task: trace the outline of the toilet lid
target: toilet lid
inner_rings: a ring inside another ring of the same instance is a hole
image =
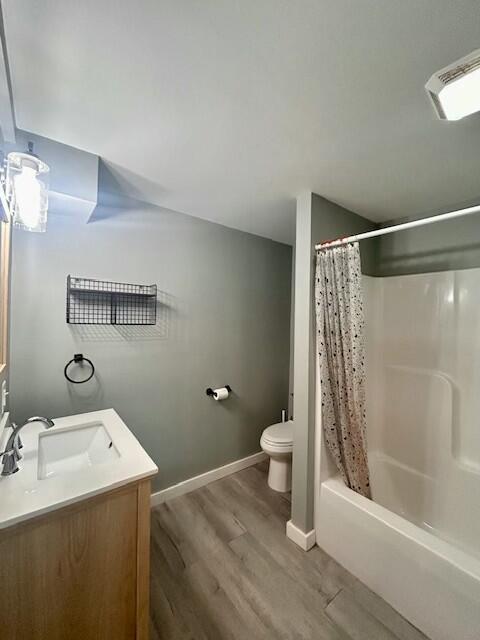
[[[291,444],[293,441],[293,430],[291,421],[286,421],[288,422],[278,423],[270,426],[265,429],[263,433],[263,437],[264,439],[273,443],[284,444]]]

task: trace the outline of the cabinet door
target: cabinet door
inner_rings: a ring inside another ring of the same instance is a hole
[[[0,637],[12,640],[130,640],[136,639],[137,553],[137,486],[132,487],[85,502],[77,508],[68,508],[17,528],[13,531],[0,532],[0,549],[2,584],[2,593],[0,599]]]

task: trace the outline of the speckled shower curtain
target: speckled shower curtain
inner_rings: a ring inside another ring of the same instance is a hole
[[[367,456],[365,403],[365,370],[364,321],[360,256],[358,242],[317,252],[315,291],[317,335],[321,390],[321,412],[325,441],[347,486],[366,497],[371,497]]]

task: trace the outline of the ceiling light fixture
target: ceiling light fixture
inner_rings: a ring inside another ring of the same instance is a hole
[[[439,118],[446,120],[458,120],[480,110],[480,48],[432,75],[425,87]]]
[[[14,152],[9,153],[7,157],[6,193],[15,226],[31,231],[38,232],[46,231],[48,203],[49,166],[38,158],[33,151],[33,143],[28,142],[28,153]]]

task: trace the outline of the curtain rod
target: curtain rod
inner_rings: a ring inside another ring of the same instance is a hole
[[[470,207],[449,212],[442,214],[382,228],[372,231],[328,241],[315,245],[315,250],[322,250],[366,239],[380,236],[416,227],[422,226],[475,213],[480,212],[480,205],[476,205]]]

